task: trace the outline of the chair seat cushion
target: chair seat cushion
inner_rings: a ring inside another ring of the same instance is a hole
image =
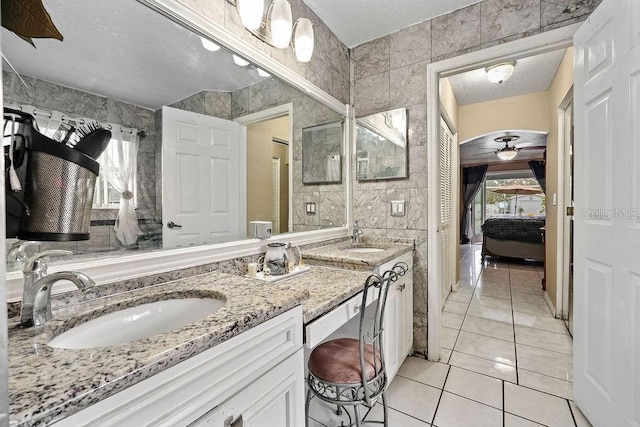
[[[317,346],[312,352],[309,359],[308,367],[312,374],[322,380],[334,383],[345,384],[352,384],[361,383],[362,379],[361,374],[359,352],[359,340],[348,338],[340,338],[323,343]],[[365,369],[367,381],[375,377],[381,370],[381,361],[379,353],[377,355],[377,362],[374,367],[374,351],[371,345],[365,344],[364,348],[365,356]]]

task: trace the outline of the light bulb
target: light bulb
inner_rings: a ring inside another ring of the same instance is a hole
[[[220,46],[213,42],[203,37],[201,37],[202,46],[207,50],[212,51],[214,52],[219,50]]]
[[[265,77],[270,77],[271,75],[267,72],[261,69],[262,68],[257,68],[257,71],[260,76]]]
[[[233,62],[237,65],[243,67],[247,66],[249,63],[249,62],[242,58],[234,54],[233,55]]]
[[[299,62],[309,62],[313,54],[314,46],[314,34],[312,22],[306,18],[300,18],[296,21],[294,39],[294,46],[296,58]]]
[[[285,48],[289,46],[292,32],[292,17],[291,6],[287,0],[275,0],[272,5],[270,21],[271,33],[273,45],[278,48]]]
[[[262,24],[262,20],[264,12],[264,0],[236,0],[237,10],[243,26],[249,30],[258,30]]]

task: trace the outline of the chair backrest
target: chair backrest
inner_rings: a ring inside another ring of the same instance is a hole
[[[370,406],[375,398],[385,389],[387,379],[384,358],[384,317],[389,287],[408,272],[408,264],[399,261],[391,269],[386,271],[381,275],[372,274],[365,281],[360,312],[359,343],[360,368],[365,402]],[[373,350],[373,366],[375,374],[372,380],[367,378],[366,359],[366,345],[370,345]],[[378,294],[375,302],[367,306],[367,298],[372,291]],[[373,310],[373,319],[371,315]]]

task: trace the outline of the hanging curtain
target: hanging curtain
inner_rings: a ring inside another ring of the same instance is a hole
[[[469,209],[484,181],[488,167],[488,164],[483,165],[463,168],[462,186],[463,206],[460,234],[462,243],[469,243],[470,239],[467,233],[469,226]]]
[[[545,165],[545,162],[540,160],[532,160],[528,162],[528,163],[536,179],[542,190],[542,191],[546,193]]]
[[[112,138],[108,148],[103,155],[107,156],[107,163],[112,169],[108,177],[109,184],[121,195],[118,214],[116,220],[114,229],[117,238],[125,247],[135,244],[142,233],[138,225],[138,220],[133,201],[133,190],[136,177],[135,174],[139,140],[138,132],[134,129],[123,130],[120,126],[111,126]]]

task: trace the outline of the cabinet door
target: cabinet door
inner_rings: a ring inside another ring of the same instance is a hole
[[[400,346],[401,350],[401,356],[400,363],[412,351],[413,345],[413,282],[412,273],[410,270],[403,278],[403,284],[405,285],[401,292],[402,306],[401,318],[402,317],[400,336],[402,341]]]
[[[386,304],[384,324],[384,348],[386,369],[389,382],[391,382],[399,368],[400,361],[399,354],[399,348],[401,343],[400,330],[400,324],[402,310],[401,303],[401,294],[396,288],[396,284],[393,284],[388,294]]]
[[[296,427],[304,425],[304,383],[303,352],[301,348],[294,354],[248,386],[233,397],[196,421],[190,426],[241,427]]]

